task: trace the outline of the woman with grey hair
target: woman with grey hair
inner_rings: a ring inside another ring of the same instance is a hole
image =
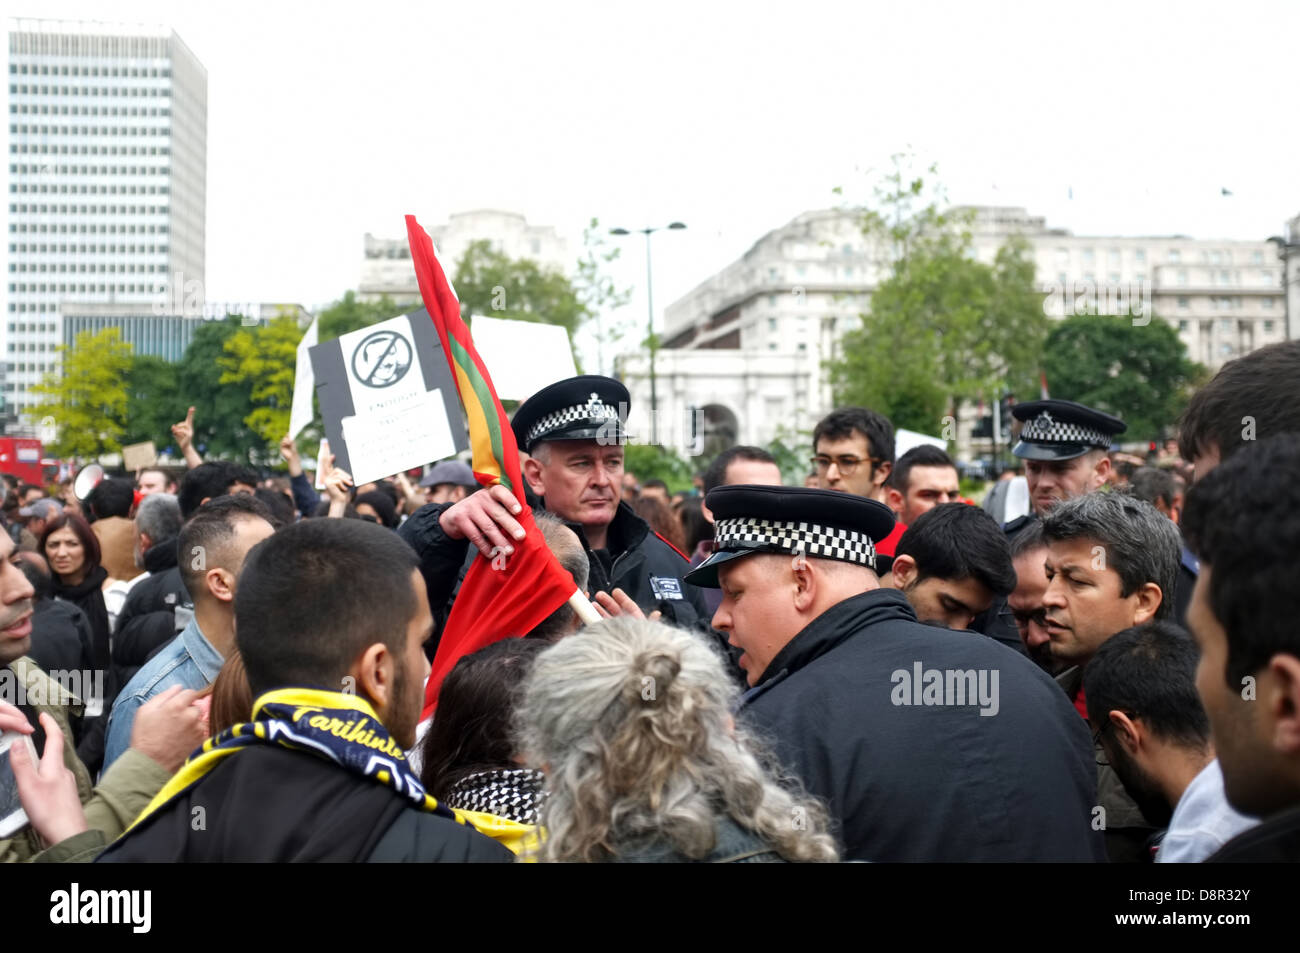
[[[822,805],[782,785],[760,762],[754,743],[731,717],[738,693],[717,656],[693,634],[659,623],[623,616],[597,623],[557,643],[539,656],[526,683],[519,713],[522,751],[548,775],[541,823],[546,833],[536,859],[546,862],[807,862],[839,859]]]

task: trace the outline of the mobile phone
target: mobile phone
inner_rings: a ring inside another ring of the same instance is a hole
[[[32,765],[37,763],[37,757],[34,746],[27,735],[12,731],[0,734],[0,838],[7,837],[28,825],[28,820],[19,797],[17,782],[13,772],[10,756],[14,744],[26,744]]]

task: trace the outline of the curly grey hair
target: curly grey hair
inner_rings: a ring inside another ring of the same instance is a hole
[[[616,858],[622,845],[644,838],[663,838],[676,852],[698,860],[715,849],[718,818],[727,815],[790,861],[834,861],[839,858],[823,806],[766,768],[754,740],[730,716],[738,695],[718,656],[695,635],[663,624],[624,616],[604,621],[564,639],[540,655],[525,686],[518,716],[521,749],[530,762],[547,772],[547,797],[540,820],[547,833],[536,857],[543,861],[601,861]]]

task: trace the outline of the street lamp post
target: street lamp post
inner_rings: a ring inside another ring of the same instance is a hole
[[[662,229],[677,230],[686,228],[685,224],[679,221],[675,221],[665,226],[648,227],[632,230],[621,228],[612,228],[610,234],[623,237],[634,231],[644,234],[646,242],[646,255],[648,318],[649,370],[651,393],[651,444],[658,444],[657,423],[657,388],[655,364],[657,347],[654,325],[654,314],[652,292],[652,269],[650,236],[654,232]]]

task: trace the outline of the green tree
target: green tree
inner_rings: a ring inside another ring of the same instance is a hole
[[[171,425],[184,418],[188,405],[183,403],[180,393],[179,365],[154,355],[134,355],[126,376],[127,408],[123,444],[153,441],[156,447],[164,448],[172,444]]]
[[[227,458],[249,463],[251,450],[262,447],[263,440],[245,422],[255,409],[251,381],[237,384],[221,381],[225,372],[219,361],[226,356],[225,343],[243,329],[243,320],[238,315],[229,315],[222,320],[206,321],[198,328],[179,365],[181,407],[196,406],[194,446],[206,458]]]
[[[263,451],[270,455],[288,429],[295,381],[297,348],[303,333],[294,317],[285,315],[274,319],[266,325],[239,329],[224,341],[224,353],[217,361],[223,372],[218,383],[248,388],[253,404],[252,411],[243,418],[243,422],[251,432],[260,438]]]
[[[1049,326],[1034,280],[1034,267],[1026,241],[1015,237],[1001,247],[992,265],[974,260],[968,217],[940,207],[924,177],[908,175],[901,157],[895,157],[894,169],[875,190],[875,207],[861,209],[863,233],[889,273],[872,295],[869,313],[862,315],[862,325],[843,336],[840,357],[827,363],[837,403],[867,405],[887,415],[896,425],[929,433],[940,433],[945,414],[956,414],[961,402],[993,396],[1003,390],[1026,390],[1038,371],[1038,357]]]
[[[1047,338],[1043,362],[1052,393],[1119,416],[1129,425],[1123,440],[1152,440],[1174,423],[1194,388],[1208,376],[1204,368],[1188,360],[1185,348],[1172,325],[1153,314],[1142,317],[1087,314],[1068,317],[1056,324]]]
[[[470,244],[458,264],[453,283],[465,314],[560,325],[568,331],[572,343],[574,333],[592,313],[591,307],[571,280],[556,268],[543,266],[529,259],[513,259],[492,247],[490,242],[481,239]],[[587,293],[601,294],[598,288]]]
[[[422,306],[418,300],[402,303],[395,302],[386,295],[376,302],[362,302],[357,300],[355,292],[349,290],[337,301],[319,313],[319,340],[323,342],[415,310]]]
[[[593,333],[597,348],[597,373],[605,373],[605,349],[615,347],[628,331],[628,323],[614,323],[605,313],[624,307],[630,299],[631,288],[619,289],[605,269],[619,257],[622,249],[608,242],[597,218],[592,218],[583,235],[583,255],[578,262],[574,286],[595,326]]]
[[[624,465],[625,471],[633,473],[640,484],[651,479],[661,479],[673,493],[692,489],[694,471],[690,463],[673,450],[659,446],[643,444],[628,444],[625,449]]]
[[[796,431],[784,425],[779,425],[775,435],[765,448],[775,459],[782,475],[783,482],[789,486],[803,487],[805,478],[812,468],[810,462],[812,442],[811,431]],[[710,461],[704,460],[701,464],[706,467]]]
[[[51,421],[58,435],[49,449],[58,456],[93,458],[120,450],[128,404],[126,377],[131,365],[131,345],[121,339],[120,328],[108,328],[97,333],[85,331],[78,334],[72,347],[58,346],[62,369],[50,373],[31,390],[45,399],[27,412],[33,422]]]

